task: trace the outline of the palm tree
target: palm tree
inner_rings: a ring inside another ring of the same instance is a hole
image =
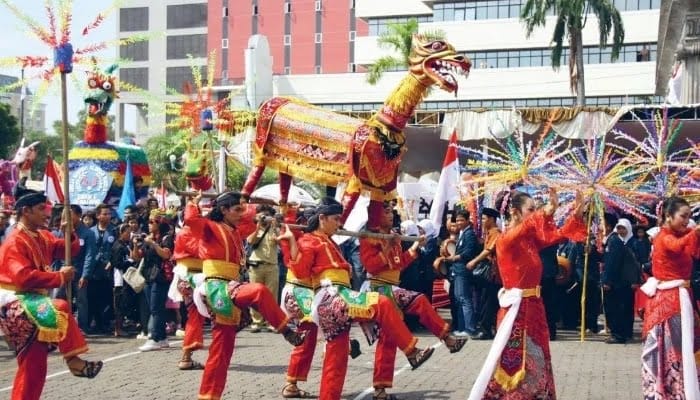
[[[525,22],[528,38],[536,26],[544,26],[548,15],[554,14],[557,18],[552,37],[553,46],[551,59],[552,65],[555,70],[560,66],[564,38],[568,38],[569,46],[569,68],[570,90],[577,96],[576,103],[581,106],[585,104],[585,90],[582,35],[588,16],[591,12],[597,16],[599,25],[600,48],[606,47],[611,30],[613,32],[611,57],[613,61],[617,59],[624,40],[624,29],[622,20],[619,12],[611,0],[527,0],[521,12],[520,19]]]
[[[381,48],[392,49],[400,55],[400,57],[390,56],[384,56],[376,60],[368,69],[367,82],[374,85],[380,80],[384,72],[408,67],[412,46],[412,38],[414,34],[418,33],[418,22],[414,17],[403,23],[392,23],[388,24],[388,31],[381,34],[378,39],[378,43]],[[430,39],[442,39],[445,35],[443,31],[434,31],[424,32],[421,34]]]

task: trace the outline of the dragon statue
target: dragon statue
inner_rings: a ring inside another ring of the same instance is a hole
[[[306,180],[331,186],[347,183],[342,202],[344,206],[343,222],[347,218],[361,192],[369,192],[370,198],[368,227],[376,226],[385,201],[395,197],[399,165],[406,150],[404,128],[433,84],[448,92],[456,92],[458,88],[456,75],[468,75],[471,65],[469,59],[456,53],[453,46],[442,40],[430,40],[420,35],[414,35],[408,74],[393,91],[380,109],[366,121],[353,118],[311,105],[294,98],[275,97],[263,103],[258,111],[256,123],[255,152],[254,166],[247,179],[242,190],[243,196],[249,196],[255,188],[266,166],[279,171],[282,204],[287,201],[292,176]]]
[[[88,91],[84,99],[87,106],[86,124],[83,140],[76,143],[69,153],[69,170],[72,177],[80,169],[93,164],[111,178],[112,182],[102,202],[112,205],[117,204],[123,190],[127,162],[127,158],[131,160],[132,172],[135,182],[134,186],[136,199],[147,196],[151,178],[151,174],[146,155],[143,149],[131,143],[123,143],[108,141],[107,136],[109,119],[107,114],[117,95],[117,77],[112,74],[116,69],[117,65],[111,65],[102,72],[97,67],[87,75]],[[99,186],[99,174],[86,174],[75,183],[81,187],[88,189]],[[82,205],[78,196],[76,203]]]

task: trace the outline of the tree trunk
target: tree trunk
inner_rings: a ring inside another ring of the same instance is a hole
[[[574,39],[576,43],[577,52],[576,55],[577,84],[576,82],[577,89],[576,87],[577,92],[576,105],[581,106],[585,106],[585,85],[584,72],[583,51],[582,34],[581,30],[576,30]]]

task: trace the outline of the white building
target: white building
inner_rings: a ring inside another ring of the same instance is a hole
[[[22,97],[22,88],[17,88],[13,91],[0,93],[0,103],[9,104],[11,114],[18,119],[18,129],[24,129],[24,132],[39,131],[43,132],[46,130],[45,123],[45,109],[46,105],[42,103],[35,103],[36,97],[27,89],[23,101]],[[0,74],[0,87],[11,85],[20,80],[16,77]],[[22,115],[24,120],[22,125]]]
[[[150,40],[124,46],[119,49],[119,58],[132,60],[129,64],[119,70],[120,81],[129,83],[143,90],[143,92],[129,92],[122,89],[116,103],[116,131],[118,136],[123,133],[125,109],[126,104],[136,106],[136,141],[142,143],[150,136],[163,133],[166,125],[165,102],[182,101],[182,97],[171,93],[183,93],[183,83],[192,81],[192,64],[199,65],[204,69],[207,62],[207,0],[133,0],[128,3],[128,7],[120,8],[117,14],[117,37],[124,38],[136,34],[149,35]],[[192,54],[192,61],[187,57]]]
[[[385,29],[388,23],[415,17],[420,22],[420,30],[442,30],[451,44],[472,60],[472,70],[467,81],[461,81],[458,96],[435,89],[420,108],[426,110],[452,110],[463,108],[526,106],[561,106],[573,105],[575,97],[570,93],[566,50],[559,71],[554,71],[550,65],[550,43],[555,17],[548,18],[546,27],[535,29],[530,38],[526,38],[524,25],[518,17],[523,0],[451,1],[403,0],[356,0],[356,16],[368,22],[369,34],[365,36],[358,35],[355,41],[356,65],[368,65],[387,52],[377,46],[378,33]],[[653,101],[656,51],[660,0],[614,0],[623,17],[625,32],[625,44],[616,63],[610,63],[611,48],[600,49],[596,16],[589,15],[583,38],[587,105],[615,106]],[[375,110],[406,72],[390,72],[375,87],[365,83],[363,73],[328,75],[278,76],[275,82],[276,95],[294,95],[316,104],[320,104],[343,110],[364,111]],[[638,53],[645,47],[649,52],[648,61],[637,62]]]
[[[377,36],[391,23],[417,18],[422,30],[442,30],[456,49],[472,59],[472,70],[467,81],[461,80],[457,96],[434,89],[416,113],[426,116],[427,124],[438,123],[437,113],[467,108],[500,108],[514,106],[572,106],[576,98],[570,93],[566,50],[563,55],[561,69],[554,72],[550,65],[550,42],[555,19],[550,16],[545,27],[536,29],[528,39],[519,15],[524,0],[435,1],[431,0],[350,0],[348,5],[354,16],[360,20],[349,36],[354,40],[350,70],[361,70],[387,52],[377,46]],[[594,15],[588,16],[583,38],[587,105],[602,106],[648,103],[653,101],[656,51],[660,0],[613,0],[624,18],[625,44],[616,63],[610,61],[611,48],[599,49],[597,21]],[[119,34],[123,36],[135,32],[166,32],[166,39],[155,38],[145,46],[146,55],[135,59],[134,67],[122,69],[122,78],[134,83],[142,82],[152,97],[166,101],[165,84],[171,85],[171,77],[190,62],[170,51],[173,38],[191,35],[206,35],[207,28],[198,19],[197,26],[172,26],[171,21],[177,12],[189,7],[202,7],[200,1],[169,0],[152,4],[147,0],[133,0],[128,8],[120,10]],[[364,72],[325,74],[319,70],[312,74],[299,75],[293,73],[276,75],[272,78],[272,93],[276,96],[294,96],[314,104],[365,115],[377,109],[407,71],[388,72],[376,86],[367,85]],[[148,125],[163,128],[165,116],[152,114]],[[250,1],[255,11],[259,0],[236,0],[233,6],[247,6]],[[641,51],[649,51],[643,62],[638,60]],[[280,6],[279,14],[297,8]],[[121,102],[133,102],[128,94],[123,94]],[[209,28],[218,23],[209,18]],[[221,41],[209,40],[210,45]],[[118,113],[124,110],[120,103]]]

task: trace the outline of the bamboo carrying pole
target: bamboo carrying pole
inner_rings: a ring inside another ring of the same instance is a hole
[[[66,73],[61,71],[61,89],[62,111],[62,136],[63,152],[63,182],[64,204],[65,231],[64,233],[65,251],[64,255],[65,261],[64,265],[69,266],[71,262],[72,218],[70,206],[69,185],[68,152],[68,126],[67,103],[67,94]],[[66,282],[66,297],[70,303],[72,300],[72,282]]]
[[[591,244],[590,235],[593,214],[591,205],[589,204],[587,224],[586,225],[586,229],[587,236],[584,248],[584,261],[582,283],[582,291],[580,304],[581,306],[581,319],[580,340],[581,342],[585,341],[586,317],[587,280],[588,273],[590,248]],[[575,266],[571,267],[575,269]]]
[[[422,237],[379,233],[367,231],[362,231],[358,232],[339,229],[335,233],[334,235],[344,236],[348,236],[362,238],[372,238],[377,239],[390,240],[394,238],[398,238],[402,241],[411,242],[415,242],[419,241]],[[288,224],[284,224],[291,229],[303,229],[307,227],[304,225]]]

